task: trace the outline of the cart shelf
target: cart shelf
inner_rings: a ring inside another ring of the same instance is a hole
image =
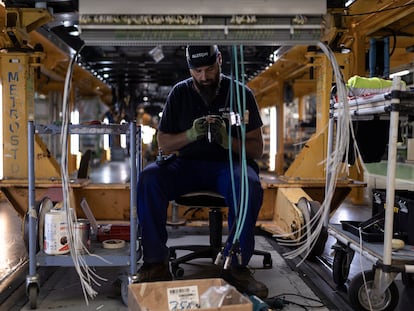
[[[141,250],[138,239],[137,201],[136,186],[142,163],[141,131],[141,127],[132,122],[128,124],[116,125],[103,125],[99,124],[85,125],[69,125],[69,134],[90,135],[115,134],[129,134],[130,172],[130,180],[129,185],[118,185],[116,189],[129,189],[130,199],[130,217],[129,221],[130,231],[129,242],[119,248],[103,248],[101,243],[91,240],[90,253],[82,254],[82,258],[87,266],[110,266],[129,267],[129,272],[121,280],[121,294],[123,302],[127,304],[128,285],[135,282],[137,278],[137,263],[141,256]],[[35,125],[33,121],[28,121],[28,160],[29,176],[27,184],[29,193],[29,203],[27,215],[28,221],[29,272],[26,278],[26,289],[31,309],[36,309],[38,295],[40,288],[37,267],[42,266],[60,266],[67,267],[75,265],[71,255],[47,255],[38,244],[39,225],[37,211],[35,205],[35,193],[36,189],[34,163],[34,134],[59,134],[61,130],[60,126],[54,125],[45,126]],[[93,187],[86,179],[69,184],[71,188]]]

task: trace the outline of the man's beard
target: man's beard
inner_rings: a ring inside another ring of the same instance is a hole
[[[200,95],[206,104],[209,105],[212,103],[218,93],[218,92],[220,88],[220,81],[221,81],[220,77],[220,73],[219,71],[210,85],[205,85],[201,84],[197,81],[194,78],[194,82],[198,90]]]

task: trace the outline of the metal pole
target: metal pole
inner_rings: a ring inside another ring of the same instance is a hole
[[[325,193],[325,199],[326,201],[326,196],[328,192],[332,176],[331,167],[332,167],[331,158],[333,147],[333,143],[334,119],[332,113],[331,115],[328,124],[327,153],[327,155],[326,160],[327,158],[326,166],[326,172]],[[329,224],[329,213],[327,213],[325,219],[323,220],[324,222],[324,226],[327,228]]]
[[[395,188],[396,165],[397,153],[398,122],[399,120],[399,111],[395,109],[390,113],[390,124],[389,135],[388,156],[387,168],[386,191],[386,202],[384,234],[384,248],[383,261],[384,265],[390,265],[392,258],[392,249],[393,227]],[[393,80],[393,90],[400,90],[400,77],[395,77]],[[398,105],[400,101],[399,98],[393,97],[391,100],[393,105],[394,104]]]
[[[36,223],[38,220],[38,215],[36,214],[35,203],[35,176],[34,167],[35,169],[34,160],[34,125],[33,121],[29,121],[28,124],[28,191],[28,199],[29,233],[29,276],[36,276],[36,246],[37,236]]]
[[[130,274],[134,276],[137,271],[137,236],[137,197],[136,193],[137,189],[137,161],[139,161],[137,158],[137,138],[140,145],[140,134],[138,138],[137,136],[136,123],[131,121],[129,125],[130,143],[130,257],[131,261],[130,266]]]

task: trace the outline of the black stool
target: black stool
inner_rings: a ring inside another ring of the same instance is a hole
[[[228,208],[223,197],[217,193],[208,191],[200,191],[186,194],[176,199],[173,204],[198,208],[209,208],[209,233],[210,245],[179,245],[169,247],[172,273],[176,277],[182,277],[184,274],[184,269],[180,267],[180,264],[199,258],[211,258],[213,262],[214,262],[222,247],[223,215],[221,208]],[[263,256],[263,266],[266,268],[272,268],[272,259],[270,253],[263,251],[255,250],[253,254]],[[190,253],[178,258],[176,252],[178,250],[183,250],[190,251]]]

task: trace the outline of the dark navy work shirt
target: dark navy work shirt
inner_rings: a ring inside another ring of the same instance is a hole
[[[189,78],[176,84],[168,95],[161,119],[159,125],[159,130],[165,133],[179,133],[187,130],[192,127],[193,121],[200,117],[210,115],[219,115],[224,118],[228,118],[230,112],[237,113],[243,118],[244,114],[238,112],[236,100],[236,87],[239,87],[239,94],[240,102],[242,101],[243,87],[246,100],[246,109],[248,112],[248,122],[246,125],[246,132],[259,128],[263,125],[255,99],[250,89],[238,82],[234,82],[233,95],[233,100],[234,104],[230,105],[230,84],[232,80],[225,75],[221,75],[221,83],[218,93],[213,102],[209,105],[206,104],[194,87],[192,78]],[[207,138],[203,138],[187,145],[179,150],[179,155],[186,158],[205,160],[228,160],[228,151],[217,144],[208,142]],[[232,127],[232,135],[237,132],[234,124]],[[230,106],[234,108],[230,111]]]

